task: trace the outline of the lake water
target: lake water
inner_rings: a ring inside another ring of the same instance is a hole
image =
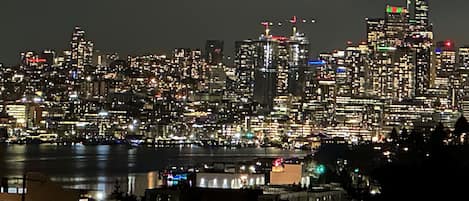
[[[126,146],[85,146],[81,145],[71,146],[39,145],[11,145],[1,144],[0,149],[0,177],[18,178],[26,172],[40,172],[45,174],[55,181],[67,188],[94,190],[108,195],[114,188],[114,184],[118,179],[123,191],[131,192],[142,196],[145,189],[154,187],[160,183],[157,171],[172,166],[185,166],[216,162],[236,162],[249,161],[261,157],[301,157],[307,155],[307,152],[298,150],[285,150],[273,148],[244,148],[240,149],[224,148],[212,148],[190,147],[169,148],[139,147],[130,149]]]

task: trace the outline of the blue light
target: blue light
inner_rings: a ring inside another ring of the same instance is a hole
[[[326,63],[326,61],[322,60],[312,60],[307,63],[310,65],[325,65]]]
[[[76,71],[72,71],[72,74],[71,75],[72,79],[78,79],[78,72]]]
[[[435,52],[439,54],[443,51],[439,48],[436,48]]]
[[[187,174],[177,174],[173,176],[173,180],[179,181],[182,180],[187,180]]]
[[[337,68],[336,73],[346,73],[346,69],[344,68]]]

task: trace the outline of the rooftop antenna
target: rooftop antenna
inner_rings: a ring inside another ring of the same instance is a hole
[[[296,36],[297,34],[297,29],[296,25],[298,21],[297,16],[293,16],[291,20],[289,21],[292,25],[292,27],[293,31],[292,29],[293,36]]]
[[[271,22],[265,21],[261,23],[265,28],[265,36],[268,37],[270,36],[270,28]]]

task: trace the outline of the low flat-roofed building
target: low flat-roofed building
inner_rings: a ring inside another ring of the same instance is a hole
[[[300,184],[302,177],[303,169],[302,164],[285,164],[281,165],[272,167],[272,171],[270,173],[270,184],[273,185],[283,185],[296,184]]]
[[[255,174],[233,173],[196,173],[196,187],[205,188],[210,188],[233,189],[238,189],[246,187],[251,187],[265,185],[265,174]]]

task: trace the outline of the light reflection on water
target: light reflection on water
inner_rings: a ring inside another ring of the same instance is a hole
[[[307,155],[304,151],[283,150],[271,148],[266,149],[260,148],[233,149],[229,148],[209,148],[189,147],[167,148],[142,147],[129,149],[125,146],[73,146],[37,145],[8,145],[0,144],[0,177],[20,177],[26,172],[40,172],[50,176],[52,180],[58,182],[65,187],[76,189],[85,189],[105,192],[109,195],[113,190],[117,179],[122,191],[142,195],[144,190],[162,184],[156,171],[172,166],[180,166],[197,165],[202,163],[219,162],[231,162],[251,160],[260,157],[294,157]]]
[[[103,176],[93,177],[52,177],[51,180],[62,184],[62,186],[66,188],[77,189],[84,189],[93,191],[98,192],[104,192],[105,195],[109,195],[115,190],[116,181],[119,181],[120,189],[122,192],[131,193],[141,196],[144,194],[145,189],[153,188],[157,186],[162,185],[162,181],[159,177],[158,172],[154,171],[152,172],[136,174],[130,174],[126,177],[107,177]]]

